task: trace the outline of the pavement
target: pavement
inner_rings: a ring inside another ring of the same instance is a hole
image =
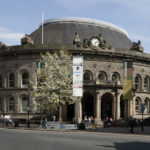
[[[108,133],[123,134],[129,134],[129,127],[109,127],[105,128],[101,127],[95,127],[89,126],[88,128],[87,126],[85,130],[62,130],[64,129],[60,130],[56,130],[54,131],[65,132],[84,132],[82,131],[86,132],[101,133]],[[10,125],[10,126],[7,127],[2,124],[0,124],[0,128],[14,129],[29,130],[45,131],[52,131],[54,130],[46,129],[45,129],[41,127],[40,126],[35,124],[31,124],[30,128],[28,128],[26,124],[20,124],[19,127],[15,128],[15,127]],[[139,127],[135,127],[134,130],[134,135],[149,135],[150,137],[150,126],[144,126],[144,129],[142,133],[142,128],[140,125]]]

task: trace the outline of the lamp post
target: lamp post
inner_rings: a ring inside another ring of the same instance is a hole
[[[142,133],[144,131],[144,127],[143,118],[144,111],[145,109],[144,104],[141,104],[141,108],[142,118]]]

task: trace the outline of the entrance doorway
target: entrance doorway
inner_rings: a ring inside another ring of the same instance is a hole
[[[74,117],[74,104],[68,104],[67,107],[67,121],[72,122]]]
[[[94,118],[94,100],[93,96],[89,93],[84,93],[82,101],[82,118],[83,120],[85,116],[90,117],[88,116],[93,116]]]
[[[112,117],[113,116],[112,113],[112,106],[113,98],[112,94],[108,93],[107,93],[102,96],[101,107],[101,118],[103,119],[107,117]]]

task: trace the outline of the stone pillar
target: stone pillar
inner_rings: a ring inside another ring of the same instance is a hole
[[[6,113],[7,111],[6,105],[7,107],[7,101],[5,96],[3,99],[3,112]]]
[[[132,105],[133,101],[134,100],[129,100],[129,117],[132,116],[133,117],[132,109],[133,107],[133,103]]]
[[[117,110],[116,113],[116,120],[119,120],[120,118],[120,99],[119,94],[117,94],[116,99],[116,104],[117,102],[116,107],[117,105],[116,110]]]
[[[116,101],[117,101],[116,98],[117,100],[116,95],[118,94],[114,93],[113,95],[114,99],[113,97],[114,100],[112,100],[112,116],[115,121],[116,119],[117,108]]]
[[[75,103],[75,119],[74,117],[75,122],[80,123],[82,120],[82,107],[81,100]]]
[[[97,92],[96,95],[96,114],[95,123],[98,125],[102,125],[103,124],[101,120],[101,101],[99,92]]]

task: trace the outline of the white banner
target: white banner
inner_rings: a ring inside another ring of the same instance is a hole
[[[73,130],[77,129],[77,124],[62,124],[62,129],[67,130]]]
[[[46,123],[46,129],[59,130],[60,130],[60,126],[61,128],[60,122],[58,122],[52,121],[54,122],[50,121]]]
[[[83,57],[81,56],[74,56],[73,59],[73,96],[81,96],[82,98],[83,94]]]

